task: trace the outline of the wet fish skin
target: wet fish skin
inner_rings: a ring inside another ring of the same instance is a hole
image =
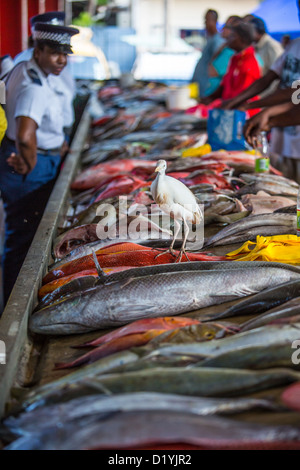
[[[231,351],[241,347],[256,346],[263,346],[272,345],[288,341],[291,345],[294,340],[300,339],[300,323],[295,323],[291,325],[276,325],[276,324],[264,326],[248,331],[243,332],[217,340],[213,340],[202,343],[196,343],[163,346],[150,353],[147,357],[151,358],[155,357],[170,357],[183,356],[202,359],[206,357],[211,357]]]
[[[278,409],[278,405],[268,400],[262,399],[241,398],[227,399],[193,397],[174,394],[170,394],[139,392],[135,392],[128,394],[120,394],[108,396],[98,394],[80,397],[72,400],[54,405],[45,406],[16,416],[9,416],[2,422],[6,427],[16,435],[23,435],[29,433],[41,432],[48,428],[55,427],[58,422],[68,423],[97,413],[123,411],[158,410],[164,410],[176,412],[184,410],[186,412],[194,415],[205,416],[217,414],[225,415],[239,413],[247,410],[258,409],[266,409],[273,410]]]
[[[172,263],[168,264],[140,267],[135,267],[122,273],[122,272],[110,274],[110,280],[107,276],[97,280],[97,284],[105,284],[106,282],[125,281],[129,278],[134,277],[138,277],[160,273],[206,270],[210,270],[218,268],[227,269],[239,268],[235,263],[231,263],[228,261],[223,262],[221,261],[211,261],[199,262],[193,261],[191,262]],[[54,300],[55,295],[51,295],[37,306],[34,310],[34,312],[51,303],[65,300],[74,296],[76,297],[81,291],[81,288],[71,292],[69,291],[68,286],[61,288],[59,299]],[[253,267],[253,262],[239,262],[240,266],[245,267]],[[256,262],[255,266],[267,266],[267,262]],[[89,288],[94,287],[94,282],[92,278]],[[284,265],[278,263],[277,266],[285,267]],[[84,284],[87,281],[83,281]]]
[[[254,227],[248,230],[246,229],[234,235],[231,235],[214,243],[213,246],[230,245],[239,243],[243,243],[249,240],[252,241],[256,241],[256,236],[270,236],[290,234],[296,234],[296,227],[293,225],[288,226],[278,225],[274,226],[260,227]]]
[[[184,326],[174,330],[161,333],[158,337],[154,338],[148,343],[148,347],[154,349],[165,343],[172,344],[185,344],[191,342],[198,342],[209,341],[222,338],[228,335],[236,334],[239,330],[239,326],[232,324],[226,324],[210,322],[202,323]]]
[[[80,426],[76,423],[70,423],[58,429],[46,431],[38,435],[34,434],[22,437],[6,448],[6,450],[72,450],[95,449],[136,449],[157,444],[164,445],[181,443],[186,445],[191,444],[206,449],[300,449],[300,430],[298,426],[285,425],[267,426],[256,423],[246,423],[228,418],[211,416],[195,416],[184,412],[152,411],[147,411],[115,413],[102,413],[102,415],[83,419]]]
[[[246,322],[241,325],[241,331],[247,331],[251,329],[266,325],[278,319],[286,318],[300,314],[300,296],[290,300],[286,302],[279,306],[269,310],[265,313],[253,319]]]
[[[170,330],[189,325],[195,324],[199,324],[199,320],[193,319],[186,317],[159,317],[151,319],[145,319],[133,322],[119,329],[113,331],[107,334],[103,335],[98,338],[94,340],[75,347],[75,348],[90,347],[96,347],[101,344],[105,343],[111,340],[135,333],[141,333],[146,331],[149,329],[159,329]]]
[[[296,214],[297,212],[297,206],[296,204],[291,206],[281,208],[276,210],[276,211],[273,212],[275,213],[285,213]]]
[[[134,347],[142,346],[148,344],[150,349],[155,348],[163,343],[174,344],[191,342],[196,341],[207,341],[216,338],[220,338],[228,334],[232,334],[237,331],[228,326],[212,323],[204,323],[206,324],[191,325],[171,330],[156,329],[152,329],[139,333],[135,333],[113,339],[100,345],[91,351],[73,360],[66,363],[61,363],[55,364],[55,369],[63,369],[80,366],[81,365],[94,362],[100,358],[111,354],[117,351],[125,350]]]
[[[237,316],[244,316],[250,314],[257,314],[263,313],[275,307],[279,306],[293,298],[297,297],[300,290],[300,281],[294,280],[289,282],[281,284],[275,287],[267,288],[248,299],[242,300],[228,309],[220,313],[214,315],[210,315],[210,320],[222,319]]]
[[[296,230],[296,215],[288,214],[274,213],[269,214],[261,214],[253,216],[249,216],[230,225],[226,227],[208,239],[204,241],[204,246],[209,246],[216,245],[219,241],[224,242],[224,239],[229,238],[229,236],[237,236],[240,232],[249,231],[255,227],[260,227],[261,232],[267,230],[264,228],[268,226],[268,230],[272,231],[272,227],[277,226],[290,227],[294,227]]]
[[[21,409],[26,409],[29,411],[56,400],[59,401],[59,395],[71,388],[75,389],[74,394],[76,397],[76,386],[79,387],[82,381],[87,379],[94,378],[109,371],[138,360],[139,358],[138,354],[127,351],[123,351],[101,359],[95,363],[87,366],[41,386],[33,388],[26,394],[20,406]]]
[[[164,330],[153,329],[142,333],[138,333],[125,336],[110,341],[101,345],[89,352],[83,355],[72,361],[61,363],[55,363],[55,370],[65,369],[79,366],[85,364],[89,364],[94,362],[103,357],[105,357],[118,351],[126,350],[131,348],[135,346],[141,346],[148,343],[152,339],[161,334]]]
[[[287,342],[277,343],[269,345],[264,345],[240,347],[234,350],[229,351],[204,360],[195,365],[201,367],[219,367],[257,370],[273,368],[274,367],[299,369],[300,366],[292,364],[292,356],[293,350],[291,347],[291,342]]]
[[[157,265],[175,263],[176,257],[180,254],[175,249],[175,257],[170,253],[165,253],[157,259],[157,255],[161,254],[161,251],[145,247],[145,249],[134,250],[130,251],[121,250],[115,253],[104,253],[100,251],[96,255],[100,265],[103,268],[109,268],[123,266],[137,266]],[[92,255],[90,255],[78,259],[60,266],[59,268],[51,271],[43,278],[43,284],[46,284],[60,278],[85,270],[89,270],[95,268],[95,263]],[[189,256],[190,261],[205,261],[209,260],[222,261],[226,261],[226,257],[222,256],[212,256],[202,252],[200,253],[190,253]]]
[[[237,195],[241,196],[245,194],[255,194],[259,191],[263,190],[271,195],[279,195],[289,197],[297,197],[298,188],[294,187],[290,185],[274,182],[268,181],[257,181],[248,184],[244,186],[237,191]]]
[[[114,327],[147,317],[166,316],[189,312],[203,307],[217,304],[257,292],[270,285],[277,285],[278,279],[287,281],[299,278],[299,268],[286,266],[279,263],[256,265],[250,263],[251,267],[247,269],[237,263],[232,265],[234,269],[194,271],[181,271],[131,278],[121,282],[113,282],[113,278],[124,273],[117,273],[109,276],[109,282],[90,289],[63,302],[59,302],[34,313],[30,318],[29,327],[32,332],[43,334],[69,334],[90,331],[96,329]]]
[[[294,181],[283,176],[275,175],[264,173],[259,174],[251,173],[242,173],[241,175],[240,173],[240,178],[247,182],[258,181],[267,182],[278,183],[291,187],[298,189],[299,187],[298,183]]]
[[[186,395],[208,397],[225,397],[242,396],[254,392],[293,382],[299,380],[300,376],[300,372],[282,368],[258,371],[252,371],[240,369],[219,368],[213,367],[209,368],[195,367],[188,368],[184,367],[165,367],[161,368],[154,368],[132,372],[125,372],[121,374],[111,373],[98,377],[97,380],[108,392],[115,393],[129,393],[138,391],[145,392],[174,393],[181,395]]]

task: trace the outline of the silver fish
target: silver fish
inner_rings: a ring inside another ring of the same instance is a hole
[[[283,176],[270,174],[271,173],[263,173],[259,174],[251,173],[243,173],[239,175],[241,179],[242,179],[247,182],[259,181],[266,182],[277,183],[298,189],[299,187],[298,183],[294,181]]]
[[[97,382],[109,393],[149,392],[170,393],[175,393],[179,395],[186,395],[208,397],[227,397],[240,396],[281,385],[287,384],[295,381],[299,381],[300,377],[300,372],[285,368],[265,369],[261,371],[254,371],[239,369],[209,367],[205,368],[199,367],[165,367],[161,368],[154,368],[132,372],[125,372],[121,374],[112,373],[101,376],[97,378]]]
[[[289,282],[278,285],[278,286],[269,288],[262,291],[248,299],[242,300],[228,309],[220,313],[209,315],[209,319],[213,320],[254,314],[258,315],[283,304],[288,301],[298,296],[300,289],[300,281],[298,280]]]
[[[273,226],[282,227],[281,234],[290,233],[291,229],[293,229],[293,233],[296,233],[296,215],[276,213],[269,214],[261,214],[244,218],[226,227],[213,236],[206,240],[205,241],[204,246],[209,246],[214,245],[231,243],[230,237],[239,237],[242,232],[244,236],[254,228],[259,229],[254,232],[258,235],[265,235],[274,231]],[[250,238],[246,238],[246,240]]]
[[[29,433],[41,432],[45,429],[56,426],[58,422],[66,423],[99,413],[123,411],[157,410],[179,412],[183,410],[188,413],[195,415],[204,416],[218,414],[222,415],[239,413],[244,411],[256,409],[267,409],[271,410],[278,409],[278,406],[268,400],[262,399],[240,398],[231,399],[221,398],[207,398],[184,396],[173,394],[168,394],[144,392],[136,392],[134,393],[122,394],[107,396],[98,394],[80,397],[72,400],[54,405],[44,406],[28,412],[22,413],[16,417],[10,416],[3,421],[4,425],[15,434],[23,435]]]
[[[286,367],[299,369],[299,365],[293,364],[292,359],[293,350],[290,341],[280,342],[269,345],[254,345],[242,346],[230,351],[222,353],[210,358],[205,359],[198,364],[201,367],[219,367],[245,369],[268,369],[274,367]]]
[[[128,277],[113,275],[109,276],[106,282],[81,293],[76,293],[69,299],[55,303],[36,312],[30,318],[29,327],[32,332],[43,334],[67,334],[87,332],[95,329],[115,327],[138,319],[179,314],[218,304],[258,292],[265,288],[300,277],[300,268],[277,263],[250,263],[246,266],[239,263],[225,263],[225,269],[207,269],[202,271],[191,271],[193,263],[182,263],[182,270],[172,271],[167,264],[168,272],[136,277],[130,277],[130,270],[126,271]],[[188,266],[189,271],[185,270],[184,264]]]
[[[286,425],[277,425],[269,426],[258,423],[248,423],[222,417],[210,416],[196,416],[183,412],[151,411],[132,411],[116,413],[105,413],[94,416],[89,416],[78,422],[63,424],[40,433],[34,433],[20,438],[6,448],[6,450],[56,450],[115,449],[118,453],[119,449],[136,449],[159,444],[163,445],[183,443],[182,445],[191,444],[207,449],[300,449],[300,426]],[[189,463],[189,455],[185,455],[185,462]]]
[[[285,318],[299,314],[300,314],[300,297],[292,299],[279,306],[269,310],[265,313],[242,324],[241,327],[241,331],[246,331],[262,326],[266,325],[277,319],[281,318]]]
[[[169,357],[174,356],[199,357],[199,359],[207,357],[213,357],[219,354],[231,351],[241,347],[252,346],[264,346],[277,344],[281,342],[289,342],[291,345],[294,340],[300,339],[300,323],[296,323],[291,325],[270,325],[257,328],[220,339],[199,343],[194,343],[163,346],[154,351],[149,353],[148,357],[150,358],[155,356],[158,357],[165,356]]]

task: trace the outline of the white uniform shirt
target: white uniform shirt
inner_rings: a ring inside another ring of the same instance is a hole
[[[300,79],[300,38],[299,38],[292,41],[285,51],[274,63],[271,68],[280,78],[279,88],[286,88],[290,87],[294,81]],[[271,151],[279,155],[289,157],[300,159],[300,126],[291,126],[289,127],[272,129],[271,140]]]
[[[62,71],[59,76],[52,75],[51,78],[54,84],[56,81],[60,90],[62,88],[67,100],[64,110],[65,127],[69,127],[73,124],[74,120],[74,114],[73,101],[75,97],[76,91],[76,87],[75,82],[70,72],[70,68],[67,63],[67,65]],[[14,59],[14,64],[16,65],[21,62],[28,61],[32,59],[34,49],[30,48],[19,53]]]
[[[64,93],[58,82],[54,85],[52,80],[53,76],[46,77],[33,59],[29,60],[31,61],[19,63],[8,76],[6,84],[6,113],[8,125],[7,132],[7,137],[12,140],[16,140],[16,118],[22,116],[29,117],[35,121],[38,127],[36,134],[37,138],[37,147],[46,150],[60,147],[64,141],[64,133],[63,129],[66,125],[64,118],[64,109],[67,105]]]

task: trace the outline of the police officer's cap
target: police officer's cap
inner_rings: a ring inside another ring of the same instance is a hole
[[[60,52],[67,53],[72,53],[71,44],[71,37],[79,33],[79,30],[76,28],[56,25],[44,23],[35,23],[34,27],[33,36],[34,41],[35,45],[42,43],[47,45],[55,49]]]
[[[31,18],[30,21],[31,29],[33,30],[35,26],[36,23],[44,23],[63,26],[65,21],[65,12],[59,11],[51,11],[53,12],[49,12],[42,14],[37,15]]]

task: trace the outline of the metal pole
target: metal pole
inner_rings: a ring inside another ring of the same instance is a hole
[[[168,39],[169,33],[168,35],[169,23],[168,25],[169,19],[168,20],[169,10],[169,0],[163,0],[164,2],[163,6],[164,10],[164,15],[163,13],[164,21],[164,47],[167,48],[168,46],[169,41]]]
[[[65,4],[64,0],[58,0],[58,11],[64,11],[65,7],[64,2]]]
[[[65,0],[65,24],[68,25],[72,24],[72,4],[70,0]]]
[[[28,46],[28,1],[26,0],[22,0],[21,5],[21,28],[22,34],[21,32],[22,38],[22,50],[26,50]]]
[[[39,0],[39,14],[41,14],[45,13],[46,9],[45,0]]]

